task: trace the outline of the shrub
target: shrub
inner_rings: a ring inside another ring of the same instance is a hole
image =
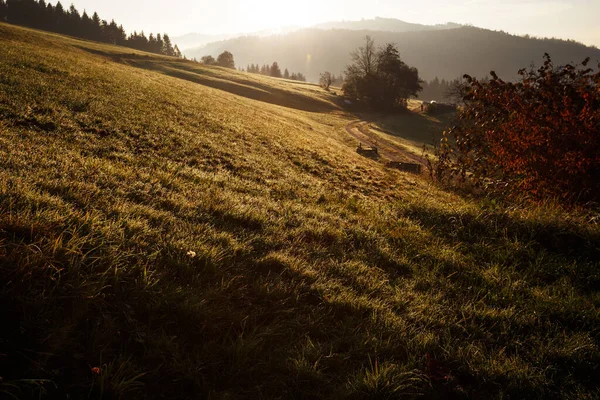
[[[459,111],[459,123],[444,134],[437,171],[438,177],[446,178],[455,174],[485,189],[512,193],[525,192],[536,198],[555,197],[570,201],[595,201],[600,199],[600,73],[586,67],[589,59],[578,65],[554,67],[550,55],[544,54],[545,62],[540,69],[520,70],[521,80],[515,83],[502,81],[493,71],[491,80],[485,83],[466,75],[467,93],[464,99],[466,105]]]

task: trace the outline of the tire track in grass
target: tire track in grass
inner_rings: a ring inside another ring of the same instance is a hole
[[[364,145],[371,147],[373,146],[377,148],[380,155],[392,161],[420,164],[424,168],[427,164],[425,159],[409,152],[402,146],[379,136],[371,132],[368,126],[368,122],[358,120],[350,123],[345,126],[345,129],[348,134]]]

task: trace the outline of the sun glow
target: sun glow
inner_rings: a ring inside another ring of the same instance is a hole
[[[501,2],[492,0],[460,1],[432,0],[426,3],[410,2],[406,0],[375,0],[368,2],[353,0],[306,0],[299,2],[283,2],[279,0],[255,0],[251,1],[221,0],[211,3],[199,0],[173,0],[166,8],[163,0],[72,0],[62,5],[72,3],[81,11],[96,12],[109,21],[113,18],[131,31],[167,32],[173,36],[194,32],[209,34],[222,34],[251,33],[260,31],[285,32],[285,28],[309,26],[320,22],[368,19],[376,17],[397,18],[409,22],[427,24],[445,23],[449,21],[460,23],[470,23],[483,28],[504,30],[510,33],[569,38],[600,46],[600,37],[596,20],[600,12],[600,3],[596,0],[509,0]],[[562,21],[556,24],[548,24],[549,20]],[[53,3],[57,0],[46,0]]]
[[[235,18],[238,27],[245,31],[255,31],[267,29],[275,30],[291,26],[300,26],[305,27],[319,22],[318,15],[315,11],[316,1],[306,1],[298,4],[294,3],[294,7],[286,6],[281,1],[269,0],[256,2],[247,2],[240,6],[240,10],[237,13],[239,18]],[[245,27],[239,26],[240,20]]]

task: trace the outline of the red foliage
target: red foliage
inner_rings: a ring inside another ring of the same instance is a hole
[[[450,371],[446,368],[442,366],[439,362],[431,357],[429,353],[426,353],[427,363],[427,376],[432,380],[442,380],[447,381],[450,375]]]
[[[600,72],[585,68],[589,60],[585,60],[581,65],[553,66],[550,56],[546,53],[544,65],[537,70],[519,71],[521,79],[518,83],[504,82],[493,73],[490,82],[482,82],[465,75],[469,90],[465,98],[465,106],[459,113],[459,124],[444,134],[437,174],[449,172],[470,180],[489,189],[502,189],[512,193],[525,191],[537,198],[551,196],[571,201],[600,200]]]

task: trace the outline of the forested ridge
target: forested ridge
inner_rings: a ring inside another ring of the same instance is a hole
[[[305,29],[282,35],[274,35],[266,37],[246,36],[213,43],[197,48],[183,51],[188,58],[199,57],[205,54],[217,54],[225,50],[232,52],[241,66],[250,63],[266,63],[276,60],[281,64],[304,74],[309,82],[318,82],[320,73],[326,71],[336,74],[343,72],[351,52],[362,43],[366,35],[370,35],[378,43],[395,43],[402,58],[406,63],[417,68],[421,78],[427,81],[438,80],[452,80],[466,74],[481,78],[488,76],[492,70],[507,79],[515,80],[519,78],[517,71],[525,66],[542,64],[544,53],[551,54],[557,65],[580,62],[588,56],[594,61],[600,58],[600,50],[571,40],[565,40],[511,35],[505,32],[467,26],[453,29],[405,32],[330,29]],[[421,97],[425,100],[433,100],[429,96]]]
[[[135,31],[127,35],[124,27],[113,20],[109,21],[102,19],[96,11],[90,16],[85,9],[82,14],[72,4],[68,9],[64,8],[60,1],[53,5],[42,0],[0,0],[0,20],[9,23],[68,35],[95,41],[124,46],[153,53],[171,56],[181,57],[181,53],[177,46],[172,43],[168,34],[152,33],[147,37],[143,31],[139,33]]]

